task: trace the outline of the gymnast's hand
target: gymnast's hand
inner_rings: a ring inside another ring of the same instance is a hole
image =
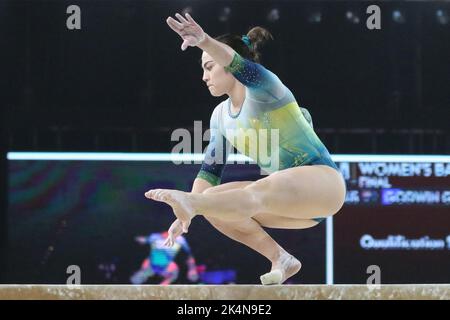
[[[170,28],[178,34],[184,40],[180,48],[184,51],[189,46],[196,46],[204,40],[205,40],[207,35],[203,30],[193,19],[187,12],[186,15],[186,20],[180,13],[176,13],[177,20],[169,16],[166,21]]]
[[[142,236],[137,236],[136,238],[135,236],[135,239],[138,243],[142,244],[146,244],[147,242],[147,238]]]
[[[176,219],[172,224],[169,229],[168,232],[168,236],[165,242],[164,241],[164,245],[168,247],[172,247],[174,244],[178,236],[180,236],[183,232],[182,224],[180,220],[178,219]]]

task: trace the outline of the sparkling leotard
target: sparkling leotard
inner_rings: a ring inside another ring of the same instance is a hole
[[[308,111],[300,107],[292,93],[280,80],[276,75],[259,64],[243,58],[235,52],[232,63],[224,69],[234,74],[232,75],[246,87],[246,97],[238,114],[232,114],[230,98],[220,103],[213,111],[210,122],[211,136],[210,142],[206,150],[205,157],[197,177],[205,180],[214,185],[220,184],[224,163],[233,146],[241,153],[248,156],[258,163],[261,168],[268,173],[296,166],[323,164],[338,170],[327,149],[313,130],[312,121]],[[270,138],[274,128],[276,133],[276,153],[270,152],[275,145]],[[260,150],[267,150],[271,160],[267,162],[267,157],[260,156]],[[252,153],[251,148],[256,145],[256,153]],[[277,155],[275,163],[273,159],[273,155]],[[264,142],[268,144],[264,149]]]

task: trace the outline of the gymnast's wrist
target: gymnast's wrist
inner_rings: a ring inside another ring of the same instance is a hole
[[[203,50],[209,45],[211,38],[206,32],[205,35],[204,39],[200,41],[197,45],[197,47]]]
[[[189,257],[187,260],[187,264],[189,268],[195,268],[196,265],[195,260],[193,257]]]

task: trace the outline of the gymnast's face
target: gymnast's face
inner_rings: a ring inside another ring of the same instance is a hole
[[[221,66],[214,61],[208,53],[203,52],[201,62],[202,67],[203,71],[203,75],[202,79],[208,87],[211,94],[216,97],[219,97],[230,92],[235,83],[236,79],[228,72]]]

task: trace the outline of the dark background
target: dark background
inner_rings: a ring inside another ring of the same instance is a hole
[[[82,284],[129,284],[131,275],[138,270],[143,260],[148,257],[150,250],[149,245],[139,245],[133,238],[166,231],[174,219],[173,212],[167,204],[147,200],[142,193],[153,188],[166,188],[189,191],[200,165],[189,164],[177,165],[170,162],[96,161],[20,161],[9,161],[9,196],[7,252],[8,256],[5,273],[5,283],[18,283],[65,284],[68,277],[66,270],[69,265],[80,266]],[[197,217],[185,236],[198,265],[206,266],[206,272],[223,272],[231,270],[237,274],[233,282],[240,284],[260,284],[259,276],[271,270],[269,261],[251,249],[223,235],[202,217]],[[303,261],[302,273],[290,278],[289,283],[325,283],[325,222],[315,227],[304,230],[286,230],[268,229],[269,233],[288,251]],[[223,183],[239,180],[255,180],[261,178],[257,165],[228,165],[224,172]],[[179,265],[180,273],[176,283],[190,283],[186,277],[186,255],[181,251],[175,260]],[[109,275],[101,269],[101,265],[115,268]],[[159,283],[160,277],[149,278],[148,283]]]
[[[5,105],[7,116],[8,146],[10,150],[151,151],[170,151],[170,132],[177,127],[191,128],[194,120],[203,120],[207,125],[212,110],[223,98],[212,98],[201,80],[202,73],[198,61],[202,51],[193,47],[182,53],[180,38],[165,24],[165,18],[187,9],[211,36],[229,32],[244,34],[253,26],[260,25],[269,29],[276,39],[263,49],[263,64],[278,75],[294,93],[300,105],[308,108],[312,115],[316,130],[332,153],[446,153],[450,148],[448,132],[448,109],[450,101],[450,25],[448,21],[450,6],[449,2],[381,2],[382,30],[366,29],[366,7],[373,2],[269,1],[21,1],[2,2],[7,30],[7,55],[4,59],[7,78]],[[66,25],[66,9],[72,3],[81,7],[81,30],[67,30]],[[392,17],[394,10],[400,10],[405,19],[404,23],[395,22]],[[220,21],[221,11],[227,7],[231,10],[227,21]],[[443,10],[448,19],[439,24],[436,10]],[[267,14],[276,8],[280,19],[272,22]],[[346,16],[350,10],[360,23],[352,23]],[[320,23],[309,22],[319,11],[321,15]]]

